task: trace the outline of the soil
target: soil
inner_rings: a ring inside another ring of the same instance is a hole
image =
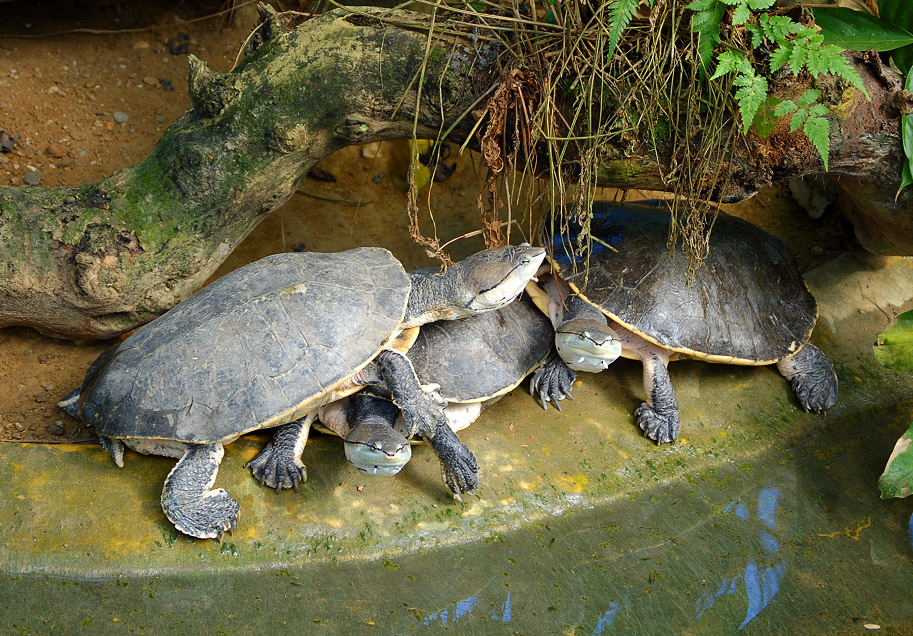
[[[38,172],[41,186],[90,183],[139,160],[151,149],[167,126],[188,108],[186,52],[193,53],[221,72],[229,70],[256,17],[252,4],[242,5],[231,22],[222,17],[192,21],[225,8],[219,2],[187,4],[179,2],[74,5],[62,2],[49,11],[47,3],[4,2],[0,27],[0,130],[15,138],[12,152],[0,153],[0,185],[23,186],[26,173]],[[336,181],[304,179],[297,195],[257,227],[219,270],[215,277],[268,254],[290,250],[334,251],[360,245],[382,245],[395,252],[407,268],[432,265],[423,249],[410,240],[406,212],[407,141],[342,149],[318,166]],[[27,328],[0,328],[0,441],[53,443],[95,441],[91,430],[60,412],[55,403],[79,384],[90,363],[112,342],[70,342],[44,337]],[[822,218],[812,222],[782,186],[726,210],[748,218],[789,242],[803,269],[819,264],[844,249],[858,250],[847,223],[830,209]],[[424,218],[422,230],[448,240],[480,228],[476,199],[481,179],[478,159],[470,151],[461,156],[451,147],[457,169],[447,180],[434,184],[430,197],[435,219]],[[128,33],[70,33],[23,38],[7,36],[49,33],[78,27],[99,30],[138,29]],[[457,241],[450,250],[455,259],[482,247],[479,237]],[[628,192],[629,199],[648,197],[656,193]],[[605,189],[600,198],[614,198],[620,193]]]

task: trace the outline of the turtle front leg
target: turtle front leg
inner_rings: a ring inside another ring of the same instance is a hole
[[[472,452],[462,443],[450,428],[441,403],[422,389],[411,363],[404,354],[390,350],[384,350],[374,359],[392,395],[394,403],[400,408],[412,434],[419,433],[429,444],[441,462],[443,480],[454,495],[471,492],[478,486],[478,463]]]
[[[234,529],[239,515],[239,504],[223,489],[210,490],[215,481],[219,466],[224,454],[223,444],[189,444],[187,450],[166,478],[161,497],[161,505],[167,517],[179,531],[197,538],[213,538]]]
[[[272,440],[246,465],[261,484],[277,490],[288,489],[297,490],[299,484],[307,481],[307,470],[301,459],[312,423],[316,417],[316,413],[312,413],[300,419],[281,426],[276,429]]]
[[[838,398],[838,384],[836,375],[832,364],[820,349],[809,343],[804,346],[799,352],[777,363],[778,370],[791,384],[799,402],[806,411],[822,413],[835,404]]]
[[[643,366],[643,381],[647,399],[635,412],[637,423],[646,436],[658,443],[673,442],[678,439],[680,427],[680,414],[675,394],[667,368],[668,358],[655,351],[648,351],[640,355]]]
[[[530,392],[534,397],[538,396],[541,401],[543,408],[547,410],[547,402],[551,401],[557,409],[561,412],[560,400],[565,398],[573,399],[571,393],[577,373],[564,362],[555,349],[552,349],[548,357],[541,367],[534,372],[530,384]]]

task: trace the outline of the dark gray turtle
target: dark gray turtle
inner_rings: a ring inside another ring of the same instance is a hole
[[[803,409],[821,413],[837,401],[837,380],[832,365],[820,350],[808,343],[817,318],[817,307],[785,243],[746,221],[721,213],[712,227],[709,254],[689,285],[689,262],[681,246],[670,252],[666,246],[670,221],[669,207],[661,201],[618,204],[603,202],[594,203],[590,243],[578,247],[581,228],[574,223],[567,234],[550,236],[546,242],[550,262],[559,276],[548,283],[550,315],[556,327],[556,345],[560,355],[573,369],[598,372],[620,355],[642,361],[647,399],[636,411],[637,423],[649,438],[662,443],[678,439],[680,420],[679,409],[666,367],[670,360],[685,357],[737,365],[775,365],[790,382]]]
[[[248,431],[284,424],[314,414],[320,406],[372,384],[385,384],[410,425],[422,433],[445,464],[446,484],[455,492],[471,491],[478,481],[475,457],[450,431],[438,401],[421,388],[404,351],[411,342],[409,329],[442,317],[455,318],[496,309],[516,298],[545,257],[542,248],[507,247],[477,253],[439,275],[409,275],[389,252],[380,248],[361,248],[335,254],[291,253],[269,256],[226,275],[139,330],[93,363],[81,387],[60,403],[67,412],[96,427],[100,441],[121,467],[125,444],[139,452],[178,458],[163,487],[162,508],[178,530],[199,538],[212,538],[234,526],[240,507],[223,489],[211,490],[225,445]],[[296,467],[299,479],[305,474],[303,465]]]
[[[419,379],[438,389],[440,397],[447,401],[445,412],[451,430],[458,431],[470,425],[482,411],[515,388],[532,372],[545,363],[548,371],[538,375],[533,391],[556,401],[570,394],[575,373],[553,352],[554,332],[551,323],[528,297],[524,297],[502,309],[458,320],[446,320],[425,324],[407,354]],[[346,457],[358,469],[375,476],[394,476],[410,459],[409,429],[398,417],[401,411],[386,398],[387,394],[378,386],[320,408],[315,428],[344,437]],[[269,443],[253,461],[281,467],[278,471],[284,478],[279,488],[295,488],[293,467],[299,464],[303,446]],[[298,421],[285,425],[276,434],[299,440],[306,439],[308,422]]]

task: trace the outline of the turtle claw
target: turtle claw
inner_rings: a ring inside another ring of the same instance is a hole
[[[552,351],[544,364],[534,373],[530,383],[530,394],[539,396],[543,409],[547,410],[547,402],[551,401],[559,411],[561,411],[560,400],[571,396],[572,387],[576,377],[576,372],[566,365],[556,352]]]
[[[473,453],[464,445],[459,440],[454,432],[448,426],[438,427],[433,438],[428,441],[442,464],[442,473],[443,481],[454,495],[473,492],[478,486],[478,463]]]
[[[666,414],[659,413],[645,402],[636,410],[635,415],[638,425],[647,437],[657,443],[673,443],[679,438],[680,416],[678,410],[673,410]]]
[[[245,466],[251,469],[254,476],[262,485],[270,487],[278,491],[285,489],[292,489],[297,491],[300,483],[308,481],[306,467],[297,457],[287,455],[278,451],[271,441],[261,451],[257,456]]]

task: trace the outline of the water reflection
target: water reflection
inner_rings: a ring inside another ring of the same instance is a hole
[[[696,618],[700,619],[705,612],[714,606],[716,600],[725,595],[733,595],[737,593],[739,580],[743,582],[748,604],[745,618],[738,629],[742,629],[770,604],[779,591],[784,574],[785,565],[782,558],[778,558],[781,546],[775,534],[777,530],[775,518],[781,492],[776,488],[768,487],[761,490],[757,498],[756,519],[752,519],[748,506],[740,499],[732,501],[722,512],[722,516],[733,516],[742,522],[761,526],[756,529],[757,542],[750,542],[748,548],[747,563],[742,573],[727,579],[713,589],[704,593],[696,603]]]

